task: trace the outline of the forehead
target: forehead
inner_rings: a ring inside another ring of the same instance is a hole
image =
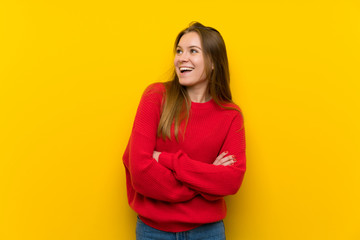
[[[199,34],[195,32],[191,32],[184,34],[181,38],[178,44],[179,47],[185,48],[191,46],[196,46],[201,48],[201,42]]]

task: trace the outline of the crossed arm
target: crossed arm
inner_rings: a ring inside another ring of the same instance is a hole
[[[144,94],[142,98],[136,115],[130,140],[124,156],[124,165],[130,173],[132,185],[135,191],[147,197],[168,202],[183,202],[191,199],[198,195],[200,195],[209,200],[216,200],[224,196],[236,193],[241,184],[245,170],[245,157],[244,130],[242,126],[242,118],[238,118],[233,124],[219,154],[212,164],[205,163],[189,158],[185,152],[181,151],[174,153],[161,152],[154,151],[156,140],[156,131],[160,116],[160,110],[161,98],[155,94]]]

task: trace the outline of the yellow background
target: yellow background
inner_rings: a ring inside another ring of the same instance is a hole
[[[228,239],[250,240],[313,239],[360,239],[360,148],[359,144],[360,126],[360,3],[354,0],[334,1],[307,0],[285,1],[192,1],[188,2],[118,1],[111,0],[97,1],[25,1],[16,0],[0,2],[0,102],[1,106],[0,163],[0,239],[9,240],[49,239],[90,240],[135,239],[135,214],[127,205],[124,169],[121,158],[129,137],[138,102],[145,87],[152,82],[165,81],[172,64],[172,46],[178,32],[194,20],[216,28],[221,32],[227,45],[231,74],[231,86],[235,101],[243,110],[246,124],[248,168],[243,185],[237,195],[227,197],[229,211],[225,222]]]

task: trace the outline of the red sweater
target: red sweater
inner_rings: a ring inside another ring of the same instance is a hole
[[[223,197],[237,192],[242,182],[245,171],[245,139],[242,114],[235,110],[226,110],[217,105],[213,100],[203,103],[191,102],[191,108],[184,138],[179,137],[179,143],[174,138],[165,140],[157,136],[157,129],[160,117],[162,100],[165,89],[163,83],[156,83],[149,86],[145,91],[140,102],[135,119],[130,139],[123,157],[126,172],[128,203],[136,211],[143,222],[152,227],[163,231],[176,232],[190,230],[203,224],[222,220],[226,215],[226,206]],[[231,155],[235,155],[237,162],[232,166],[218,166],[212,164],[218,155],[226,150]],[[161,152],[158,163],[153,157],[153,150]],[[238,108],[235,104],[230,106]]]

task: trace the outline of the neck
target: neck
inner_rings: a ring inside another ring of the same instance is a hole
[[[207,101],[211,100],[211,98],[210,94],[207,93],[206,88],[199,88],[199,89],[188,87],[187,90],[187,92],[192,102],[201,103],[207,102]]]

